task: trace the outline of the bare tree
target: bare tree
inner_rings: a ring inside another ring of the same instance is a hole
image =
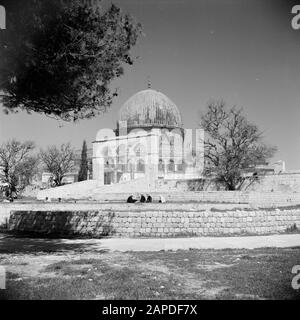
[[[88,167],[87,150],[87,145],[85,140],[84,140],[82,148],[80,164],[80,167],[78,175],[78,181],[83,181],[88,179],[88,172],[89,168]]]
[[[9,196],[11,196],[13,192],[23,189],[26,185],[30,184],[30,181],[36,172],[38,161],[38,157],[32,154],[35,147],[34,143],[30,141],[23,142],[23,143],[13,139],[1,145],[0,150],[0,181],[7,184],[8,188]]]
[[[257,126],[248,122],[243,114],[242,109],[238,109],[233,107],[228,110],[225,107],[225,102],[222,100],[218,101],[213,101],[209,103],[206,113],[201,116],[200,126],[205,130],[205,142],[204,140],[206,165],[205,168],[205,174],[215,177],[217,181],[223,184],[227,190],[234,190],[239,189],[243,181],[243,173],[259,164],[265,164],[267,160],[273,156],[276,151],[275,147],[268,146],[262,142],[263,137]]]
[[[75,154],[74,150],[69,143],[67,144],[63,144],[59,147],[53,146],[48,147],[45,151],[42,149],[40,153],[41,159],[45,166],[45,168],[52,176],[56,187],[62,185],[62,181],[64,177],[74,169],[74,164]]]

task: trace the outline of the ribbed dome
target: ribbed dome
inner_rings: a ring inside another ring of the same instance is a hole
[[[182,128],[182,123],[181,116],[180,112],[175,104],[165,95],[157,91],[151,89],[147,89],[139,92],[132,96],[122,107],[120,111],[120,115],[119,119],[122,121],[127,121],[127,128],[143,128],[147,127],[172,128]]]

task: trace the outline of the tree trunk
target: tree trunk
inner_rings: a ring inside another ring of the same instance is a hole
[[[235,191],[236,189],[235,183],[234,185],[232,182],[228,182],[226,183],[227,187],[227,190],[231,191]]]

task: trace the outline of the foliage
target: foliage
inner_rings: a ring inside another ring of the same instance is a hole
[[[52,176],[55,186],[61,186],[63,178],[74,169],[74,164],[75,154],[74,150],[69,143],[67,144],[62,144],[59,148],[56,146],[50,146],[45,150],[41,150],[40,155],[42,161],[45,166],[45,168]]]
[[[87,150],[87,145],[85,140],[84,140],[82,148],[81,157],[80,167],[78,177],[78,181],[84,181],[88,179],[88,167]]]
[[[111,82],[122,75],[124,71],[124,64],[132,65],[133,59],[130,54],[130,50],[136,43],[138,37],[141,33],[141,26],[133,20],[131,16],[122,14],[121,10],[113,4],[106,10],[101,7],[101,0],[26,0],[26,4],[20,0],[7,0],[2,4],[6,6],[7,16],[7,30],[1,32],[0,41],[0,92],[3,92],[1,100],[7,113],[22,110],[44,114],[48,116],[69,121],[92,117],[107,110],[117,92],[110,89]]]
[[[234,190],[238,189],[243,181],[243,175],[247,170],[255,168],[256,165],[263,164],[274,155],[276,148],[268,146],[262,142],[262,134],[256,125],[250,123],[243,114],[242,109],[238,109],[234,107],[227,110],[225,106],[225,101],[213,101],[209,103],[206,113],[202,115],[200,123],[201,127],[205,130],[205,142],[204,140],[206,165],[205,174],[215,176],[218,181],[225,185],[226,189],[230,190]]]
[[[13,191],[21,190],[31,182],[31,178],[37,173],[38,157],[32,154],[35,147],[34,143],[30,141],[24,142],[23,143],[13,139],[3,144],[0,148],[0,182],[8,184],[9,195],[12,195]]]

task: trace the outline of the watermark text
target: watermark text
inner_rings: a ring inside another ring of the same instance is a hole
[[[300,265],[295,265],[292,269],[292,273],[295,274],[296,274],[293,278],[291,284],[292,288],[295,290],[296,290],[300,289]]]
[[[6,271],[4,267],[2,266],[0,266],[0,290],[2,290],[6,289]]]
[[[300,29],[300,5],[297,5],[293,6],[291,13],[296,15],[292,18],[291,22],[291,25],[294,30],[296,30]]]
[[[6,29],[6,11],[4,6],[0,5],[0,30],[2,30]]]

